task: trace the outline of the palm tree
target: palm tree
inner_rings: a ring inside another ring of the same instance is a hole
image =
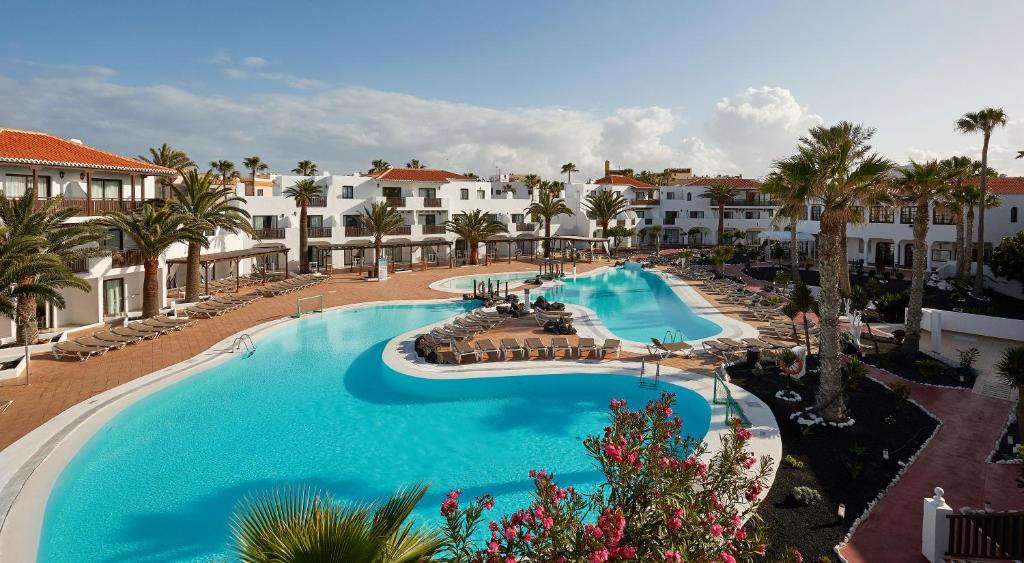
[[[996,370],[1005,384],[1015,387],[1018,391],[1021,398],[1017,400],[1017,421],[1024,421],[1024,346],[1015,346],[1005,350],[996,365]],[[1018,423],[1018,441],[1024,440],[1024,424]]]
[[[734,247],[723,245],[714,247],[709,255],[709,259],[714,266],[716,271],[720,274],[724,273],[724,266],[733,256],[735,251]]]
[[[653,225],[650,229],[651,236],[654,242],[657,254],[660,254],[661,237],[663,230],[663,225]]]
[[[708,199],[717,206],[718,214],[717,244],[723,244],[724,224],[724,213],[725,205],[735,198],[737,193],[736,189],[727,185],[721,184],[717,185],[712,185],[700,196]]]
[[[965,223],[965,271],[964,280],[969,277],[971,261],[970,242],[973,237],[975,220],[975,208],[982,208],[981,192],[979,186],[969,185],[963,187],[962,196],[967,209]],[[984,208],[988,209],[1001,206],[1001,200],[997,194],[991,193],[985,198]],[[989,174],[993,174],[993,170],[989,167]]]
[[[903,350],[910,358],[917,353],[919,346],[925,277],[927,270],[927,251],[926,240],[930,222],[929,206],[934,200],[938,206],[948,190],[951,171],[936,159],[921,163],[911,160],[897,181],[894,196],[903,203],[914,206],[916,210],[912,226],[913,240],[913,259],[911,282],[911,289],[906,321],[906,335],[902,343]]]
[[[313,177],[318,173],[318,167],[312,160],[302,160],[298,162],[296,167],[291,170],[294,174]]]
[[[230,180],[236,180],[240,179],[240,175],[233,162],[226,160],[217,160],[210,162],[211,169],[219,175],[222,185],[227,186]]]
[[[195,167],[196,165],[188,155],[183,151],[174,149],[166,143],[157,148],[149,148],[150,157],[139,155],[137,159],[157,165],[181,171],[183,169]],[[167,199],[170,195],[174,180],[173,177],[162,176],[158,178],[158,182],[161,187],[161,199]]]
[[[703,230],[699,227],[692,227],[687,230],[687,244],[692,245],[693,239],[702,234]]]
[[[322,195],[320,187],[316,185],[312,178],[305,178],[298,181],[292,186],[284,190],[284,195],[295,200],[296,205],[300,208],[299,219],[299,269],[302,274],[308,273],[309,268],[308,251],[308,208],[314,200]]]
[[[180,214],[171,206],[156,206],[146,202],[141,209],[133,213],[110,212],[98,219],[97,223],[107,228],[118,229],[133,239],[137,248],[143,256],[144,271],[142,317],[147,318],[157,315],[161,306],[159,299],[159,259],[173,244],[197,242],[201,247],[208,247],[209,240],[202,231],[186,224],[186,218]]]
[[[34,344],[38,338],[38,326],[36,320],[38,303],[42,302],[63,308],[64,302],[55,291],[67,287],[89,292],[90,285],[72,272],[69,265],[73,261],[98,255],[103,252],[94,244],[107,237],[106,230],[91,223],[77,223],[68,221],[79,213],[78,208],[61,208],[62,198],[55,198],[39,201],[38,209],[35,193],[27,191],[19,198],[8,198],[0,193],[0,221],[5,227],[5,244],[15,238],[38,241],[38,245],[32,248],[23,249],[26,259],[33,260],[45,255],[55,256],[58,260],[58,266],[44,268],[41,274],[27,275],[15,283],[20,286],[50,289],[54,292],[41,291],[37,294],[32,291],[19,292],[18,315],[24,322],[18,326],[18,342]],[[52,298],[53,294],[58,296],[57,301]]]
[[[362,226],[370,232],[374,240],[375,253],[374,272],[375,277],[379,277],[379,260],[382,255],[382,245],[383,237],[389,234],[402,225],[404,222],[400,213],[385,201],[374,202],[369,209],[365,208],[359,219]]]
[[[412,159],[406,163],[406,168],[415,169],[423,169],[427,167],[417,159]]]
[[[969,270],[969,253],[967,248],[969,237],[965,235],[966,210],[970,208],[973,223],[973,207],[969,203],[970,198],[968,181],[977,175],[981,165],[980,161],[974,161],[968,156],[955,156],[942,161],[943,166],[948,170],[951,176],[951,186],[945,197],[943,204],[954,216],[956,256],[957,262],[957,278],[966,280]]]
[[[1006,126],[1008,118],[1002,108],[985,108],[977,112],[967,113],[957,121],[955,125],[956,129],[965,134],[981,132],[983,134],[982,163],[980,174],[980,201],[987,201],[988,152],[991,134],[996,127]],[[984,228],[985,206],[981,205],[979,209],[978,218],[978,235],[976,247],[977,263],[974,286],[974,295],[978,298],[983,298],[984,243],[985,239]]]
[[[874,129],[845,122],[830,127],[820,126],[812,128],[807,136],[800,138],[799,153],[813,169],[814,181],[808,195],[819,201],[823,209],[820,219],[819,252],[819,265],[821,292],[819,299],[821,330],[819,341],[820,379],[816,405],[822,416],[831,423],[846,420],[847,416],[841,376],[839,318],[841,295],[840,289],[841,263],[846,261],[846,249],[843,245],[844,232],[855,207],[874,200],[878,195],[886,173],[891,169],[892,163],[871,151],[868,142],[874,134]]]
[[[182,185],[174,187],[174,198],[170,205],[183,219],[183,226],[208,233],[220,228],[230,233],[242,232],[250,235],[254,234],[249,213],[241,206],[247,202],[244,198],[237,196],[233,189],[226,186],[214,187],[211,171],[201,175],[193,168],[182,175]],[[200,254],[202,245],[196,241],[189,241],[187,254],[185,302],[193,302],[198,300],[200,292]]]
[[[807,354],[811,354],[811,346],[809,338],[809,313],[814,311],[817,307],[817,303],[810,290],[806,285],[798,283],[789,297],[789,300],[783,308],[784,314],[794,322],[796,317],[802,315],[803,323],[805,331],[805,343]],[[797,344],[799,344],[799,335],[794,323],[794,332]]]
[[[567,183],[571,183],[571,174],[574,172],[579,172],[579,171],[575,164],[571,162],[562,165],[561,169],[561,173],[568,175],[567,179]]]
[[[392,166],[386,161],[382,159],[376,159],[371,162],[372,167],[370,171],[372,173],[385,171]]]
[[[308,489],[289,489],[246,498],[236,509],[231,521],[231,550],[239,561],[250,563],[296,563],[304,561],[338,562],[347,561],[373,563],[411,563],[428,560],[441,546],[444,538],[437,532],[418,525],[409,517],[427,490],[427,486],[415,486],[398,490],[382,503],[347,505],[333,498],[329,493]]]
[[[532,203],[525,211],[531,214],[533,218],[542,218],[544,222],[544,234],[545,238],[544,247],[544,257],[550,257],[550,250],[551,222],[553,218],[563,214],[572,216],[573,212],[566,204],[564,200],[553,196],[548,190],[543,190],[538,201]]]
[[[481,210],[477,209],[469,212],[461,212],[445,223],[446,230],[456,235],[466,241],[468,247],[470,265],[478,265],[478,252],[480,243],[489,237],[508,232],[505,226],[493,220]]]
[[[600,229],[602,237],[607,238],[608,225],[613,220],[621,213],[625,212],[629,207],[629,203],[620,193],[608,190],[598,190],[588,193],[585,199],[584,204],[590,218],[596,220]]]
[[[760,190],[768,194],[779,203],[779,210],[776,214],[776,219],[787,219],[790,233],[790,264],[793,280],[799,283],[801,279],[799,271],[799,253],[797,231],[798,221],[805,218],[807,197],[814,180],[814,169],[812,164],[798,155],[790,158],[778,161],[774,164],[774,170],[768,175]]]
[[[535,194],[540,187],[543,182],[539,175],[533,174],[527,174],[523,179],[523,181],[528,190],[528,193]]]
[[[609,228],[607,232],[607,235],[613,238],[615,248],[619,247],[620,239],[626,237],[631,237],[636,234],[634,229],[621,225],[616,225]]]
[[[262,160],[261,157],[254,155],[243,159],[243,166],[251,171],[253,184],[255,188],[255,181],[257,173],[266,171],[269,169],[269,165]]]

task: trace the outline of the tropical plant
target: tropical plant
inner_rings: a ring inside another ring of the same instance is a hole
[[[1024,420],[1024,346],[1014,346],[1005,350],[995,367],[997,372],[1005,384],[1015,387],[1022,398],[1017,400],[1018,443],[1024,443],[1024,423],[1020,423]]]
[[[477,180],[479,179],[479,175],[473,172],[469,171],[467,171],[462,174],[462,175],[471,180]]]
[[[296,167],[291,170],[294,174],[312,177],[318,173],[318,167],[312,160],[302,160],[298,162]]]
[[[655,245],[657,255],[660,254],[660,250],[662,234],[664,229],[662,225],[653,225],[650,229],[650,235]]]
[[[34,344],[38,340],[37,307],[40,302],[63,308],[64,302],[57,289],[72,288],[88,292],[90,288],[89,284],[74,274],[68,265],[73,261],[98,255],[103,252],[94,245],[108,235],[105,230],[91,223],[78,223],[68,221],[77,215],[79,208],[64,208],[62,198],[45,199],[37,201],[35,192],[27,190],[21,197],[8,198],[0,192],[0,222],[5,226],[3,243],[10,244],[15,239],[20,239],[19,245],[31,239],[39,243],[33,247],[21,247],[26,259],[33,260],[46,256],[53,256],[58,259],[53,263],[47,259],[38,273],[28,274],[13,283],[24,288],[18,291],[18,317],[24,321],[17,327],[18,342]]]
[[[553,218],[562,215],[573,215],[572,211],[566,204],[564,200],[552,195],[550,190],[544,189],[540,194],[538,200],[532,203],[525,211],[531,214],[533,217],[542,219],[544,223],[544,257],[550,257],[550,250],[551,222]]]
[[[849,297],[849,305],[851,310],[862,312],[862,321],[867,329],[873,343],[876,358],[880,358],[881,355],[876,335],[872,332],[868,318],[864,313],[868,308],[871,302],[877,299],[879,291],[877,282],[872,279],[869,283],[862,285],[858,285],[853,288]]]
[[[741,229],[731,228],[725,230],[723,234],[724,239],[728,243],[732,243],[738,240],[742,240],[746,238],[746,232]]]
[[[720,245],[713,248],[709,256],[709,259],[719,274],[723,273],[725,264],[733,257],[735,251],[734,247],[726,245]]]
[[[157,206],[146,202],[141,209],[129,214],[121,212],[109,212],[97,220],[98,225],[113,229],[119,229],[134,241],[138,251],[142,254],[144,267],[142,317],[147,318],[158,315],[161,305],[160,300],[159,259],[173,244],[194,242],[205,248],[209,246],[209,240],[202,231],[186,224],[187,219],[170,206]]]
[[[390,163],[382,159],[376,159],[371,162],[371,173],[382,172],[387,170],[391,167]]]
[[[304,274],[309,272],[308,247],[308,207],[313,204],[314,200],[322,196],[321,189],[312,178],[304,178],[299,180],[292,186],[284,190],[284,195],[295,200],[296,204],[299,208],[299,271]]]
[[[611,400],[611,422],[602,434],[585,438],[584,446],[604,478],[593,494],[585,495],[571,487],[562,488],[546,470],[530,470],[534,485],[529,505],[491,522],[492,534],[478,547],[473,539],[483,523],[482,514],[493,506],[493,499],[484,495],[464,509],[459,507],[460,490],[453,491],[442,501],[441,512],[445,518],[444,545],[435,557],[443,563],[530,561],[669,561],[762,561],[766,549],[758,508],[767,485],[772,463],[769,457],[756,458],[745,445],[753,434],[733,418],[713,454],[705,443],[682,435],[680,418],[673,412],[674,396],[668,393],[644,407],[632,412],[623,400]]]
[[[804,329],[805,345],[809,356],[811,353],[811,346],[809,338],[809,313],[817,311],[817,302],[814,298],[810,290],[806,285],[801,283],[795,286],[789,298],[789,300],[783,308],[784,312],[787,316],[795,321],[795,316],[802,315]]]
[[[943,166],[949,171],[951,184],[943,203],[946,209],[954,215],[955,237],[957,268],[957,278],[966,280],[969,273],[970,255],[968,248],[970,234],[966,234],[967,211],[970,210],[971,221],[973,222],[973,203],[975,199],[970,192],[977,191],[968,182],[980,173],[981,163],[966,156],[955,156],[942,161]]]
[[[692,227],[687,230],[687,243],[692,245],[692,239],[703,233],[703,229],[699,227]]]
[[[415,169],[423,169],[427,167],[417,159],[412,159],[406,163],[406,168]]]
[[[269,165],[262,160],[261,157],[254,155],[243,159],[243,166],[251,171],[251,176],[255,187],[256,174],[269,170]]]
[[[561,174],[567,174],[567,183],[571,183],[571,174],[574,172],[579,172],[579,171],[575,164],[571,162],[561,165]]]
[[[913,253],[910,300],[906,320],[906,336],[901,346],[909,358],[918,352],[919,346],[925,280],[927,271],[927,236],[930,222],[929,207],[931,202],[941,202],[948,192],[951,171],[937,160],[932,160],[921,163],[911,160],[908,166],[904,167],[898,180],[893,194],[896,199],[907,205],[912,205],[916,210],[912,225]]]
[[[46,283],[22,283],[27,279],[43,279],[51,277],[65,278],[67,266],[56,254],[50,253],[37,254],[37,249],[46,245],[45,238],[38,236],[12,235],[7,226],[0,226],[0,315],[4,316],[16,321],[18,325],[19,342],[26,345],[30,343],[34,344],[36,340],[27,340],[19,335],[28,335],[34,327],[34,307],[31,319],[19,313],[19,309],[24,308],[24,302],[28,299],[50,303],[57,307],[65,307],[65,301],[58,288]]]
[[[374,276],[379,278],[379,261],[383,254],[383,237],[391,233],[404,224],[401,213],[385,201],[373,202],[370,208],[364,208],[359,218],[360,223],[373,237],[375,250],[374,271]]]
[[[819,341],[820,381],[816,399],[817,408],[826,421],[840,422],[847,418],[846,403],[843,396],[840,352],[839,314],[841,297],[840,280],[847,254],[843,239],[854,207],[872,203],[880,195],[880,186],[884,185],[884,175],[893,167],[889,161],[872,152],[869,142],[874,134],[874,129],[845,122],[830,127],[820,126],[811,129],[807,136],[800,138],[799,153],[813,170],[814,181],[808,195],[819,201],[822,208],[818,246],[821,291],[819,301],[821,331]]]
[[[456,235],[466,241],[468,248],[470,265],[478,265],[479,244],[488,238],[507,232],[506,227],[494,220],[487,214],[479,209],[466,212],[461,212],[445,223],[446,230]]]
[[[188,155],[183,151],[175,149],[166,143],[157,148],[149,148],[150,157],[139,155],[137,159],[156,165],[181,171],[185,169],[197,166]],[[169,198],[174,181],[174,177],[161,176],[156,180],[161,187],[161,193],[160,198],[164,199]]]
[[[607,238],[607,232],[609,223],[613,220],[621,213],[625,212],[629,207],[629,203],[620,193],[608,190],[596,190],[587,194],[584,202],[584,206],[587,211],[589,217],[596,221],[603,237]]]
[[[1003,238],[1001,242],[994,248],[992,260],[993,271],[998,275],[1024,283],[1024,229],[1009,237]]]
[[[538,175],[534,174],[527,174],[523,179],[523,181],[528,190],[528,193],[535,194],[539,197],[538,190],[544,181]]]
[[[213,187],[213,175],[209,171],[201,175],[195,168],[182,173],[182,185],[174,187],[174,198],[169,204],[183,219],[183,226],[205,233],[212,233],[217,227],[231,233],[239,233],[254,234],[249,214],[242,206],[247,202],[244,198],[237,196],[234,189],[224,185]],[[187,252],[185,302],[193,302],[198,300],[200,293],[200,283],[201,265],[200,258],[202,245],[196,241],[189,241]]]
[[[427,486],[401,488],[381,503],[347,504],[335,499],[327,492],[306,488],[288,489],[246,497],[235,510],[231,520],[231,550],[238,561],[249,563],[352,562],[381,563],[411,563],[428,560],[440,547],[443,538],[436,531],[417,525],[409,516],[427,491]]]
[[[227,186],[230,181],[240,179],[240,175],[236,168],[235,164],[231,161],[227,160],[210,161],[211,172],[215,172],[217,176],[219,176],[221,185]]]
[[[980,172],[980,201],[987,201],[988,153],[991,135],[995,128],[1005,126],[1008,119],[1002,108],[992,108],[988,107],[976,112],[970,112],[958,119],[955,125],[956,129],[965,134],[969,134],[981,132],[983,136],[982,157],[982,164]],[[976,247],[977,263],[974,285],[974,294],[979,298],[983,297],[984,255],[984,231],[985,205],[980,205],[978,215],[978,235]]]
[[[807,197],[814,182],[815,169],[812,163],[801,155],[774,162],[773,170],[768,176],[760,189],[778,202],[779,207],[774,220],[784,219],[788,221],[788,228],[790,235],[790,267],[793,280],[800,282],[799,253],[797,230],[798,221],[805,218]]]
[[[619,247],[620,239],[623,238],[627,238],[635,235],[635,229],[621,225],[616,225],[609,228],[606,235],[613,238],[615,248]]]
[[[699,196],[710,200],[717,208],[718,221],[717,236],[717,244],[724,244],[724,214],[726,204],[736,197],[737,192],[736,188],[723,184],[717,184],[709,187]]]

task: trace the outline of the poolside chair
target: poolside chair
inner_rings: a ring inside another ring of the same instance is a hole
[[[538,309],[535,314],[535,318],[539,326],[543,326],[548,322],[552,320],[559,320],[563,318],[571,320],[573,315],[572,312],[564,311],[546,311]]]
[[[584,352],[592,352],[596,358],[598,352],[598,348],[593,338],[580,338],[576,347],[577,353],[577,358],[582,358]]]
[[[538,357],[546,357],[550,358],[552,354],[550,347],[546,346],[539,338],[533,337],[529,338],[526,338],[524,350],[526,358],[529,358],[534,351],[538,351]]]
[[[488,354],[493,354],[497,357],[504,358],[504,353],[503,349],[496,346],[493,343],[490,339],[482,339],[475,342],[476,349],[480,352],[480,357],[486,359]]]
[[[462,358],[466,356],[471,356],[476,361],[480,361],[480,356],[478,351],[467,343],[459,341],[453,343],[451,352],[456,363],[461,364],[462,362]]]
[[[718,342],[722,343],[733,348],[740,349],[745,349],[749,347],[746,343],[742,342],[729,338],[718,338]]]
[[[112,327],[109,332],[115,335],[120,336],[139,338],[143,340],[148,339],[153,339],[162,334],[162,332],[151,330],[147,330],[130,326]]]
[[[157,325],[146,323],[148,319],[126,324],[127,327],[142,331],[147,331],[156,332],[159,336],[179,329],[181,327],[175,326],[174,327],[168,326],[155,326]]]
[[[109,331],[104,331],[90,335],[97,339],[109,342],[122,342],[126,344],[134,344],[144,339],[140,336],[131,336],[119,335]]]
[[[615,352],[617,360],[620,356],[621,352],[621,342],[617,339],[606,339],[604,343],[596,350],[602,359],[609,352]]]
[[[214,316],[218,316],[234,309],[234,307],[222,304],[203,302],[186,309],[186,313],[191,317],[194,316],[202,318],[210,318]]]
[[[56,359],[62,359],[66,357],[73,357],[80,361],[87,359],[95,355],[103,355],[108,349],[104,347],[87,346],[73,342],[58,342],[53,345],[51,352]]]
[[[693,346],[685,342],[674,342],[666,344],[656,338],[652,338],[653,348],[650,345],[647,350],[656,356],[664,358],[675,355],[681,357],[688,358],[692,356]]]
[[[561,350],[566,352],[565,357],[571,358],[574,350],[565,337],[553,337],[550,348],[552,360],[557,351]]]
[[[742,338],[743,342],[750,346],[764,350],[774,349],[784,347],[789,347],[789,344],[787,344],[769,337],[763,338]]]
[[[89,347],[101,348],[105,348],[108,350],[117,350],[122,348],[128,344],[128,342],[121,342],[101,340],[91,335],[86,335],[88,336],[79,337],[74,340],[74,343]]]
[[[159,329],[163,329],[168,332],[180,330],[194,323],[194,321],[187,323],[180,323],[168,322],[154,317],[146,319],[136,324],[140,324],[144,326]]]
[[[426,336],[431,339],[435,345],[439,344],[451,346],[457,339],[452,335],[438,328],[434,328]]]
[[[524,359],[526,359],[525,351],[516,338],[503,338],[500,340],[502,352],[507,355],[511,353],[512,359],[515,359],[515,353],[518,352],[522,354]]]
[[[702,345],[705,352],[712,356],[723,360],[727,359],[729,354],[735,352],[735,349],[731,346],[727,345],[716,340],[709,339],[704,341]]]

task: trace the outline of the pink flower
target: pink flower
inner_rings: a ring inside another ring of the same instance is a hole
[[[723,563],[736,563],[736,559],[730,554],[726,552],[722,552],[721,555],[721,559]]]
[[[682,563],[682,558],[681,554],[676,551],[666,551],[664,556],[666,563]]]
[[[631,559],[635,558],[636,554],[636,549],[630,546],[626,546],[618,549],[618,556],[623,559]]]
[[[504,532],[505,534],[506,539],[511,540],[518,536],[518,532],[515,528],[511,527],[507,527]]]
[[[679,517],[674,517],[669,520],[668,525],[668,529],[679,529],[682,525],[682,521]]]
[[[752,432],[749,430],[737,424],[735,432],[736,436],[740,442],[744,442],[752,437]]]
[[[553,525],[554,523],[553,518],[549,517],[544,517],[541,521],[543,528],[546,530],[550,529]]]
[[[760,495],[763,491],[763,486],[759,483],[752,483],[748,488],[746,492],[746,499],[751,502],[755,501]]]
[[[602,547],[590,554],[590,563],[603,563],[609,560],[609,552],[606,548]]]
[[[752,455],[744,461],[743,464],[746,469],[750,469],[756,463],[757,459]]]
[[[718,524],[713,524],[710,529],[712,536],[716,537],[720,537],[723,532],[723,527]]]
[[[495,541],[491,541],[488,545],[487,553],[491,554],[497,554],[499,549],[499,544]]]
[[[505,558],[506,563],[516,563],[517,559],[514,555],[509,555]]]
[[[742,522],[741,519],[738,514],[734,513],[731,517],[731,522],[733,526],[737,528],[741,526]]]
[[[791,555],[793,563],[802,563],[804,559],[801,552],[798,549],[794,548]]]
[[[745,529],[740,528],[736,530],[734,534],[734,538],[740,540],[744,539],[747,537],[747,533]]]

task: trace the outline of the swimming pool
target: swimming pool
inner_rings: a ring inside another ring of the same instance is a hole
[[[463,276],[455,277],[442,280],[431,285],[431,287],[442,291],[463,292],[472,292],[474,287],[474,283],[478,284],[482,283],[486,284],[488,280],[501,283],[501,289],[504,289],[505,282],[508,282],[510,288],[520,286],[523,281],[537,278],[537,271],[525,271],[521,272],[489,273],[477,275]]]
[[[330,489],[342,499],[374,500],[402,484],[425,480],[433,486],[418,512],[421,517],[437,521],[440,498],[450,488],[462,487],[468,499],[488,491],[496,496],[499,512],[522,504],[532,486],[527,470],[541,467],[555,470],[560,484],[585,488],[599,477],[580,441],[587,435],[600,432],[607,422],[607,402],[615,396],[639,406],[659,392],[640,388],[634,377],[592,374],[548,375],[438,381],[409,377],[391,370],[380,359],[389,338],[464,311],[470,303],[447,302],[435,304],[373,306],[329,312],[283,325],[259,342],[257,352],[250,358],[238,357],[135,402],[91,437],[58,478],[46,506],[39,555],[43,562],[204,561],[223,556],[228,533],[227,523],[234,504],[246,493],[302,483]],[[674,387],[686,434],[702,438],[710,426],[711,410],[706,400],[693,391]]]

